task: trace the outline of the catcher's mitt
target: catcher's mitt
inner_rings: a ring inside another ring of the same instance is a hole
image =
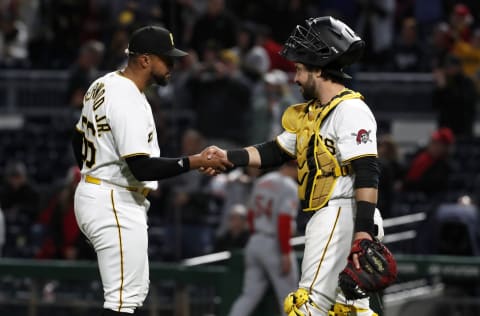
[[[350,255],[348,259],[348,263],[345,269],[339,274],[339,285],[347,299],[352,300],[358,299],[366,297],[371,293],[385,288],[395,281],[397,274],[397,267],[395,259],[389,250],[378,240],[359,239],[354,241]],[[358,256],[360,267],[359,271],[355,268],[352,257],[355,252]]]

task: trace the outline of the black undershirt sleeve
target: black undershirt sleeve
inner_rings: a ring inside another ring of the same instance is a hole
[[[367,156],[365,157],[359,158],[351,161],[351,165],[355,173],[355,177],[354,188],[378,188],[379,179],[380,173],[380,169],[377,157],[373,156]]]
[[[350,161],[355,174],[354,189],[365,188],[378,188],[380,172],[378,158],[373,156],[367,156]],[[354,226],[354,232],[368,232],[372,237],[376,235],[376,230],[374,220],[374,215],[376,204],[366,201],[357,201],[357,213]]]
[[[165,158],[161,157],[157,158],[152,158],[145,155],[140,155],[136,156],[132,156],[125,159],[132,173],[138,181],[152,181],[159,180],[175,176],[186,172],[190,170],[189,160],[188,157],[176,158]]]
[[[289,155],[280,147],[276,141],[273,140],[271,141],[255,145],[254,147],[258,150],[261,160],[261,164],[260,168],[264,169],[265,168],[277,167],[288,161],[295,159]]]
[[[74,154],[75,159],[78,166],[81,169],[83,165],[82,154],[82,147],[83,133],[80,132],[76,129],[74,129],[72,139],[72,147]]]

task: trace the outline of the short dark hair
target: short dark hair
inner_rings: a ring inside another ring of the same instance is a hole
[[[346,79],[344,78],[340,75],[341,71],[340,70],[330,69],[323,67],[316,66],[314,65],[304,64],[307,71],[312,72],[317,71],[321,71],[321,77],[325,79],[325,80],[329,80],[335,83],[344,84],[345,84]],[[338,75],[336,74],[338,71]]]

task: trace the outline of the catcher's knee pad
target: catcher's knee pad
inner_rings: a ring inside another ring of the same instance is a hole
[[[305,316],[305,314],[299,310],[300,307],[309,301],[309,294],[307,290],[302,288],[301,288],[296,291],[297,292],[292,292],[288,294],[284,301],[284,309],[285,313],[289,316]]]
[[[352,305],[348,305],[339,303],[336,303],[329,312],[327,316],[378,316],[377,314],[373,312],[369,309],[361,308],[356,307]]]

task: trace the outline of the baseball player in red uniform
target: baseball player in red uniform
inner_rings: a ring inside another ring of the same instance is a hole
[[[172,34],[164,28],[153,26],[147,26],[134,32],[129,42],[128,55],[128,64],[125,69],[109,73],[93,82],[84,97],[82,110],[73,138],[73,147],[76,159],[81,169],[82,178],[76,190],[74,203],[76,219],[80,229],[87,237],[97,253],[98,263],[104,291],[104,309],[102,315],[134,314],[137,307],[141,306],[148,292],[149,284],[149,271],[147,247],[147,212],[150,203],[146,198],[149,191],[157,188],[157,180],[177,175],[207,165],[221,169],[232,164],[220,159],[207,160],[205,153],[177,158],[161,158],[153,115],[144,93],[145,88],[154,83],[164,85],[168,82],[175,58],[186,56],[185,52],[175,48]]]
[[[304,211],[313,213],[306,227],[304,254],[298,290],[288,295],[285,300],[285,310],[288,315],[338,316],[345,315],[371,316],[376,315],[370,308],[367,298],[347,302],[338,285],[339,274],[345,267],[355,239],[371,239],[375,234],[374,216],[376,207],[379,172],[376,138],[377,125],[374,117],[361,94],[346,88],[343,82],[351,77],[344,73],[343,68],[358,61],[363,52],[365,43],[352,29],[337,19],[327,16],[307,19],[305,23],[296,27],[284,45],[281,55],[294,62],[296,70],[294,81],[298,84],[306,102],[290,106],[284,113],[282,119],[283,132],[271,141],[240,149],[225,151],[216,147],[210,147],[210,154],[227,157],[236,166],[255,166],[263,168],[279,165],[294,158],[298,164],[298,194]],[[356,268],[360,268],[357,254],[352,254]],[[207,168],[206,173],[215,172]]]
[[[297,192],[297,184],[295,180],[297,175],[296,165],[294,160],[281,167],[278,171],[270,172],[256,180],[250,197],[248,218],[252,233],[245,250],[245,270],[242,294],[235,302],[228,316],[249,316],[263,296],[270,283],[273,287],[281,309],[283,311],[283,298],[296,287],[298,280],[298,268],[296,259],[290,245],[290,239],[296,227],[296,219],[299,203]]]

